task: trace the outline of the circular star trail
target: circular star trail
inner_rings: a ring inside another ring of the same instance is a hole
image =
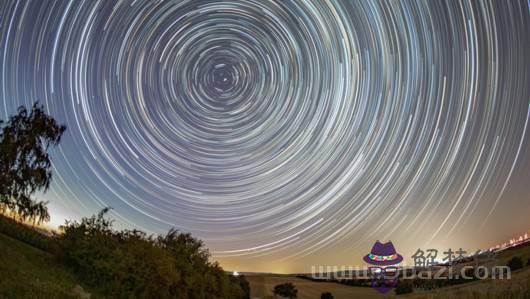
[[[1,1],[0,6],[0,95],[3,120],[21,105],[38,101],[69,128],[60,148],[53,153],[55,173],[51,191],[45,195],[50,200],[51,209],[85,216],[101,207],[111,206],[120,224],[161,232],[172,226],[203,238],[218,256],[257,256],[283,253],[284,257],[304,256],[340,242],[363,243],[400,232],[429,239],[450,235],[467,222],[485,223],[500,204],[521,158],[528,155],[527,145],[530,91],[530,22],[528,1],[277,1],[247,0],[243,1]]]

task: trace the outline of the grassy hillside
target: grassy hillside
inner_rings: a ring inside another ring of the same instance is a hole
[[[332,282],[317,282],[286,275],[280,276],[276,275],[257,275],[247,276],[251,289],[251,298],[273,298],[272,290],[275,285],[288,282],[294,283],[298,290],[298,299],[320,298],[320,294],[324,292],[331,292],[336,299],[363,298],[441,299],[450,298],[469,299],[482,298],[495,299],[499,298],[512,299],[530,299],[530,264],[521,269],[512,272],[511,279],[489,279],[473,281],[457,285],[431,289],[415,288],[413,293],[397,296],[393,291],[385,295],[381,295],[371,288],[350,286]],[[530,258],[530,245],[505,250],[499,253],[494,261],[494,265],[506,265],[511,258],[518,257],[526,264]],[[472,266],[475,262],[469,262],[455,266],[455,274],[463,266]]]
[[[397,298],[418,299],[439,299],[450,298],[471,299],[475,298],[494,299],[502,298],[507,299],[526,299],[530,298],[530,268],[529,267],[512,272],[512,279],[496,280],[490,280],[492,279],[475,281],[470,283],[427,291],[421,290],[415,290],[413,294],[409,294],[397,297]]]
[[[389,295],[383,295],[368,287],[355,287],[329,282],[316,282],[291,276],[256,275],[246,277],[250,284],[251,290],[251,298],[274,298],[272,291],[275,285],[288,282],[292,283],[298,288],[298,299],[318,299],[323,292],[331,292],[335,299],[366,298],[391,298],[396,297],[392,291]]]
[[[0,233],[0,298],[79,298],[82,293],[78,285],[80,284],[69,270],[55,261],[54,257],[50,254]]]
[[[385,295],[381,295],[371,288],[365,287],[354,287],[328,282],[315,282],[290,276],[258,275],[246,277],[251,287],[251,298],[274,298],[272,290],[275,285],[287,282],[293,283],[298,288],[298,299],[309,299],[320,298],[320,294],[324,292],[331,292],[336,299],[362,298],[431,299],[443,299],[448,298],[471,299],[479,298],[494,299],[500,298],[511,299],[525,299],[530,298],[530,267],[513,272],[511,280],[482,280],[456,286],[448,287],[432,290],[415,289],[414,293],[405,295],[396,296],[394,292]]]
[[[54,252],[52,239],[41,234],[31,228],[0,216],[0,298],[88,298],[88,292],[92,293],[91,298],[95,298],[93,288],[86,293],[87,288],[69,268],[58,261],[50,252]],[[250,284],[250,292],[251,298],[272,298],[272,290],[275,285],[287,282],[293,283],[298,289],[298,298],[303,299],[320,298],[320,294],[324,292],[331,292],[336,299],[347,298],[408,298],[412,299],[473,298],[530,298],[530,265],[513,272],[511,280],[480,280],[459,285],[430,290],[416,288],[412,294],[396,296],[393,291],[387,295],[381,295],[369,287],[355,287],[329,282],[316,282],[291,276],[267,275],[250,275],[246,278]],[[504,266],[511,257],[520,257],[526,265],[530,255],[530,245],[503,251],[497,257],[497,263]],[[142,260],[146,255],[142,254]]]
[[[117,231],[112,229],[112,221],[104,218],[109,209],[105,209],[97,215],[68,223],[63,228],[61,234],[49,237],[29,226],[24,225],[0,215],[0,298],[89,298],[89,293],[110,298],[208,298],[227,299],[248,298],[249,290],[248,283],[243,276],[230,276],[216,263],[209,261],[210,254],[201,241],[187,234],[171,229],[166,235],[152,236],[137,230],[129,230]]]

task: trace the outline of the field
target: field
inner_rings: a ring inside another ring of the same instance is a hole
[[[83,297],[84,293],[73,273],[56,262],[51,254],[26,244],[0,233],[0,298],[76,298]]]
[[[287,275],[250,275],[246,277],[250,283],[251,289],[251,298],[273,298],[272,290],[275,285],[288,282],[294,283],[298,290],[298,298],[303,299],[318,299],[323,292],[331,292],[336,299],[357,298],[392,298],[415,299],[434,299],[457,298],[465,299],[472,298],[507,298],[513,298],[530,299],[530,266],[526,266],[525,268],[512,272],[511,279],[488,279],[475,281],[458,285],[445,287],[432,290],[414,289],[414,293],[396,296],[394,292],[385,295],[381,295],[371,288],[363,287],[355,287],[329,282],[316,282]],[[513,257],[520,257],[526,263],[530,257],[530,245],[518,248],[510,249],[501,252],[497,257],[495,265],[505,265]],[[471,265],[471,263],[467,263],[460,266],[467,265]]]
[[[392,298],[396,296],[392,293],[389,295],[382,295],[370,288],[366,287],[355,287],[343,285],[335,283],[325,282],[316,282],[291,276],[277,276],[271,275],[257,276],[246,276],[246,277],[250,284],[251,290],[251,298],[274,298],[272,290],[275,285],[287,282],[293,283],[298,288],[298,299],[319,299],[321,294],[324,292],[331,292],[336,299],[365,298]]]
[[[272,290],[275,285],[287,282],[291,282],[298,288],[298,299],[318,299],[323,292],[331,292],[336,299],[357,298],[393,298],[416,299],[473,298],[524,298],[522,299],[530,298],[530,268],[527,268],[513,272],[511,280],[486,280],[473,282],[466,284],[427,291],[421,290],[416,290],[411,294],[396,296],[393,291],[386,295],[381,295],[371,288],[363,287],[354,287],[328,282],[316,282],[291,276],[275,276],[271,275],[257,276],[247,276],[247,280],[250,282],[251,290],[251,298],[274,298]]]
[[[397,298],[418,299],[433,299],[456,298],[460,298],[465,299],[469,298],[492,299],[502,298],[511,299],[511,298],[526,299],[530,298],[530,268],[527,267],[520,270],[514,271],[511,279],[498,280],[486,280],[476,281],[465,284],[428,291],[415,290],[415,293],[397,297]]]

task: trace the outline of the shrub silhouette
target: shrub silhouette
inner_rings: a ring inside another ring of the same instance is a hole
[[[513,257],[507,264],[508,267],[513,271],[523,268],[523,263],[521,259],[522,258],[517,257]]]
[[[20,220],[31,220],[34,224],[49,221],[50,217],[45,202],[37,202],[30,198],[37,191],[46,191],[49,187],[52,178],[51,163],[48,152],[49,146],[58,146],[66,127],[58,124],[56,120],[45,113],[43,107],[35,103],[30,112],[23,106],[19,107],[17,115],[11,116],[6,125],[0,119],[0,209],[2,213],[10,212]]]
[[[399,280],[395,289],[395,293],[399,295],[399,294],[403,294],[412,293],[413,291],[413,285],[411,281]]]
[[[113,231],[111,221],[105,218],[110,208],[105,208],[97,215],[77,221],[69,222],[61,227],[64,233],[56,237],[59,245],[58,254],[59,258],[74,269],[88,284],[113,298],[249,298],[248,284],[243,277],[228,276],[218,264],[208,262],[209,254],[200,241],[187,234],[180,233],[173,229],[163,236],[154,237],[137,230]]]
[[[298,291],[294,285],[295,284],[289,283],[285,283],[277,285],[276,285],[273,290],[273,294],[292,299],[297,297],[297,293]]]
[[[54,243],[52,239],[38,231],[27,226],[11,218],[0,215],[0,233],[9,236],[13,238],[24,242],[32,246],[40,249],[46,251],[52,251]]]
[[[321,294],[321,299],[332,299],[334,298],[332,294],[329,292],[325,292]]]

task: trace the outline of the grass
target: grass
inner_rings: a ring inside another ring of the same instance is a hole
[[[288,282],[294,283],[298,290],[298,299],[312,299],[319,298],[323,292],[331,292],[335,299],[366,298],[395,298],[394,292],[390,292],[390,294],[384,295],[381,294],[369,287],[356,287],[327,282],[316,282],[291,276],[257,275],[249,275],[245,277],[249,281],[251,289],[251,298],[274,298],[272,291],[275,285]]]
[[[26,224],[21,223],[11,218],[5,216],[0,213],[0,233],[18,240],[22,241],[27,244],[45,251],[52,251],[53,242],[49,236],[49,232],[47,232],[38,227],[33,227]]]
[[[437,289],[426,291],[415,289],[413,294],[398,297],[398,298],[431,299],[456,298],[467,299],[475,298],[494,299],[530,299],[530,267],[526,267],[512,272],[511,279],[489,279],[474,281],[469,283]]]
[[[0,298],[80,298],[73,291],[79,284],[74,274],[65,267],[57,263],[51,254],[14,239],[1,233],[0,236]]]
[[[356,298],[370,298],[437,299],[453,298],[468,299],[492,299],[503,298],[510,299],[515,298],[526,299],[530,298],[530,266],[512,273],[512,279],[508,280],[491,280],[475,281],[470,283],[431,290],[414,289],[414,293],[405,295],[396,296],[393,291],[386,295],[382,295],[370,288],[366,287],[354,287],[328,282],[315,282],[291,276],[257,275],[250,275],[246,277],[250,284],[251,288],[251,298],[274,298],[272,290],[275,285],[287,282],[293,283],[298,288],[298,299],[305,299],[320,298],[321,293],[328,291],[337,299]]]
[[[57,262],[54,256],[49,253],[51,239],[37,232],[32,228],[15,222],[0,215],[0,298],[87,298],[87,293],[82,290],[80,281],[70,269]],[[512,272],[512,280],[482,280],[431,290],[415,289],[412,294],[396,296],[393,291],[387,295],[382,295],[367,287],[355,287],[329,282],[317,282],[286,275],[250,275],[246,276],[251,288],[251,298],[273,298],[272,290],[275,285],[287,282],[291,282],[298,288],[298,299],[320,298],[322,292],[331,292],[336,299],[347,298],[400,298],[407,299],[478,298],[515,298],[530,299],[530,265],[522,269]],[[515,256],[521,257],[525,266],[530,256],[530,246],[503,251],[497,258],[496,265],[506,265],[507,261]]]
[[[453,298],[466,299],[480,299],[484,298],[495,299],[499,298],[512,299],[530,299],[530,266],[526,266],[522,269],[512,272],[511,279],[492,279],[478,280],[462,284],[444,287],[431,290],[425,290],[421,288],[415,288],[413,293],[409,294],[396,296],[393,291],[386,295],[382,295],[368,287],[359,287],[349,286],[331,282],[316,282],[287,275],[250,275],[246,276],[251,288],[251,298],[274,298],[272,292],[273,287],[278,284],[289,282],[293,283],[298,289],[298,299],[320,298],[321,293],[328,291],[337,299],[356,298],[370,298],[437,299]],[[502,252],[498,255],[494,263],[496,265],[505,265],[512,258],[516,256],[521,258],[525,266],[530,256],[530,246],[524,246],[522,247],[509,249]],[[468,265],[473,265],[473,261],[459,266]]]

